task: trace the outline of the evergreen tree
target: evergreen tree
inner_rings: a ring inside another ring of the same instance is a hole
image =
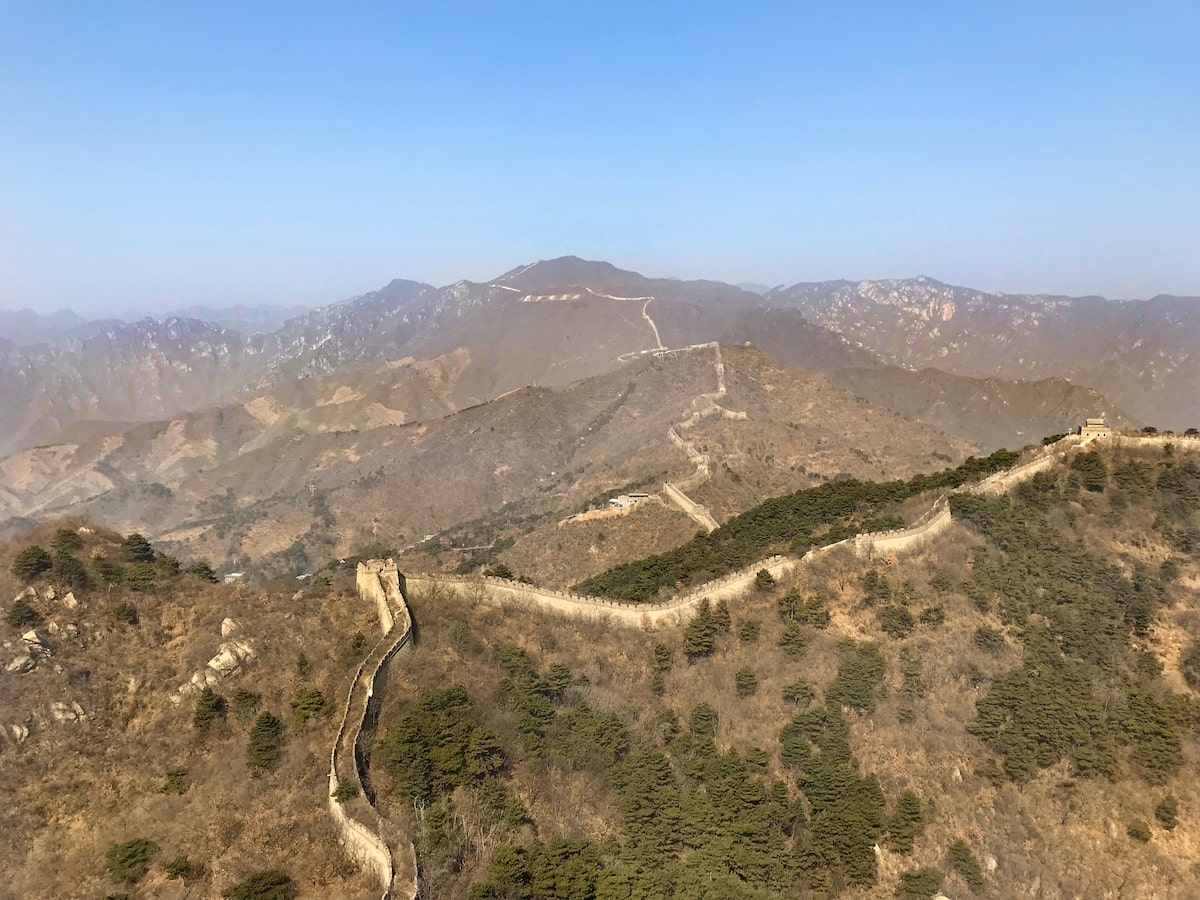
[[[214,691],[212,687],[208,686],[204,688],[197,698],[194,708],[192,723],[195,729],[202,733],[206,732],[217,719],[224,717],[227,707],[225,699]]]
[[[888,834],[892,848],[903,855],[912,851],[915,840],[924,829],[925,821],[919,800],[911,790],[905,790],[898,799],[895,811],[887,824]]]
[[[127,559],[132,562],[151,563],[154,559],[154,550],[144,536],[138,533],[134,533],[125,538],[122,544],[122,549]]]
[[[269,712],[263,711],[257,718],[250,732],[246,753],[247,766],[252,770],[257,772],[272,769],[281,757],[284,729],[282,721]]]
[[[951,846],[951,862],[953,867],[963,878],[972,890],[979,891],[985,884],[982,869],[977,859],[965,842],[959,839]]]
[[[42,547],[35,545],[22,550],[18,553],[11,567],[12,574],[17,578],[23,581],[30,581],[52,568],[53,560],[50,555]]]

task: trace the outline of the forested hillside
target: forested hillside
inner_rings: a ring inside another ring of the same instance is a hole
[[[481,898],[903,897],[1098,896],[1119,882],[1128,896],[1189,896],[1200,888],[1192,863],[1200,829],[1194,773],[1200,668],[1195,592],[1200,580],[1200,470],[1191,456],[1156,450],[1086,452],[1000,498],[954,497],[957,526],[916,557],[876,567],[835,552],[781,585],[764,578],[748,597],[702,609],[684,628],[628,633],[431,595],[411,598],[424,637],[382,719],[375,764],[388,774],[387,804],[413,830],[429,895]]]

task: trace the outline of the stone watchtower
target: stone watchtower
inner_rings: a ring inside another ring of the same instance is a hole
[[[1112,431],[1106,422],[1104,418],[1087,418],[1084,425],[1080,428],[1080,435],[1085,438],[1092,437],[1106,437],[1111,436]]]

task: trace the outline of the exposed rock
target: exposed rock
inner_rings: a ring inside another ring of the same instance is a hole
[[[56,599],[57,595],[56,589],[52,585],[47,587],[43,595],[45,600],[52,600]]]
[[[221,676],[228,676],[240,670],[241,663],[256,658],[256,653],[250,643],[244,640],[230,640],[222,643],[218,648],[218,653],[208,662],[207,666]]]
[[[962,778],[961,769],[956,765],[952,770],[951,775],[951,779],[953,783],[957,784],[961,784],[963,779]]]
[[[16,657],[6,665],[5,671],[9,673],[21,673],[30,671],[34,668],[35,662],[31,655],[27,651]]]
[[[997,861],[995,857],[991,855],[987,855],[984,859],[984,867],[989,874],[994,874],[997,868]]]
[[[79,603],[72,592],[68,592],[62,599],[62,604],[69,609],[74,610],[78,608]]]
[[[60,701],[56,701],[50,704],[50,712],[53,718],[59,722],[79,721],[80,715],[76,711],[78,709],[78,704],[74,704],[74,708],[66,703]]]
[[[73,623],[70,623],[66,625],[64,630],[66,635],[70,637],[74,637],[78,636],[79,632],[78,626]]]
[[[12,723],[9,727],[14,740],[19,744],[23,743],[28,738],[29,730],[27,726],[17,723]]]
[[[37,629],[32,629],[22,634],[22,639],[26,645],[31,651],[35,650],[48,653],[49,649],[46,643],[46,639],[38,633]]]
[[[221,634],[222,638],[228,638],[241,631],[241,625],[230,617],[225,617],[221,624]]]
[[[56,635],[60,633],[61,629],[59,625],[55,622],[52,622],[47,625],[47,630],[50,635]]]
[[[37,599],[37,591],[32,586],[28,586],[18,594],[14,599],[14,603],[24,600],[26,601]]]

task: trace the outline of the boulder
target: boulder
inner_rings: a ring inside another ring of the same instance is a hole
[[[56,599],[57,595],[56,589],[52,585],[47,587],[43,595],[46,600],[52,600]]]
[[[55,622],[52,622],[47,625],[47,630],[50,635],[56,635],[60,633],[61,629],[59,625]]]
[[[63,605],[69,609],[74,610],[79,607],[79,602],[74,596],[73,592],[69,592],[63,596],[62,601]]]
[[[15,723],[9,726],[12,735],[15,741],[19,744],[23,743],[28,738],[29,732],[29,728],[23,724]]]
[[[239,671],[242,663],[255,659],[257,654],[250,642],[243,640],[228,640],[219,645],[217,654],[207,663],[207,667],[221,676],[227,676]]]
[[[28,586],[17,595],[14,599],[14,603],[24,600],[27,601],[37,599],[37,591],[32,586]]]
[[[22,634],[22,639],[26,645],[31,651],[35,650],[44,652],[48,652],[48,647],[45,639],[36,629],[32,629]]]
[[[230,617],[225,617],[221,624],[221,634],[222,638],[228,638],[241,631],[241,625]]]
[[[35,662],[32,656],[27,651],[16,657],[6,665],[5,671],[9,673],[21,673],[30,671],[34,668]]]

